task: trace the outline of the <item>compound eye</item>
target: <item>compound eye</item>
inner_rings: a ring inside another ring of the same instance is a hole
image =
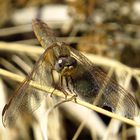
[[[58,65],[61,69],[62,68],[64,67],[64,63],[62,59],[59,59],[58,61]]]
[[[59,72],[64,68],[65,63],[63,59],[59,59],[56,63],[55,66],[55,70]]]

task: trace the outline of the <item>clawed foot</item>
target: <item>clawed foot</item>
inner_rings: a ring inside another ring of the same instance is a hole
[[[55,90],[55,87],[50,95],[50,97],[52,97]]]
[[[68,99],[66,99],[66,101],[70,101],[74,100],[75,102],[76,103],[77,103],[76,98],[77,100],[77,95],[76,94],[74,95]]]

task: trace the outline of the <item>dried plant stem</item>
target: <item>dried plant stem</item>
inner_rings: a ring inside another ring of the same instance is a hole
[[[21,25],[13,27],[3,28],[0,29],[0,36],[6,36],[15,34],[19,33],[23,33],[27,32],[32,31],[32,29],[31,24],[27,24],[25,25]]]
[[[127,71],[127,72],[132,74],[133,75],[140,75],[140,69],[134,68],[129,67],[117,61],[109,59],[110,58],[106,58],[104,57],[91,54],[85,54],[87,58],[88,57],[94,64],[96,64],[109,67],[114,67],[116,69],[121,69]]]
[[[130,119],[128,119],[124,117],[117,114],[115,114],[111,112],[110,112],[98,107],[83,101],[77,98],[76,101],[77,104],[81,105],[93,110],[105,115],[118,120],[123,121],[123,122],[128,124],[131,125],[135,126],[140,127],[140,123]],[[61,97],[65,99],[65,95],[61,92],[57,90],[55,90],[55,92],[54,89],[55,88],[44,86],[39,85],[37,82],[32,81],[31,80],[30,85],[38,89],[46,92],[47,95],[47,93],[51,94],[53,90],[53,95],[55,95]],[[0,69],[0,75],[5,76],[8,78],[9,78],[16,81],[21,82],[24,80],[24,77],[22,77],[18,75],[2,69]],[[69,98],[73,97],[69,95],[68,98]],[[75,102],[74,100],[73,102]]]
[[[0,42],[0,51],[5,51],[14,52],[18,52],[19,53],[20,52],[25,53],[38,54],[42,54],[44,50],[43,48],[39,47],[37,47],[29,45],[22,44],[12,43]]]
[[[73,140],[77,140],[77,139],[85,125],[85,121],[83,121],[78,128],[72,139]]]
[[[114,67],[115,69],[118,68],[126,71],[130,73],[134,76],[140,75],[140,69],[132,68],[129,67],[117,61],[113,60],[112,60],[108,58],[103,57],[91,54],[83,54],[87,57],[95,64],[96,64],[109,67]],[[22,44],[12,43],[0,42],[0,51],[18,52],[26,53],[31,54],[39,54],[39,55],[43,53],[44,49],[40,47],[34,47],[36,46]],[[28,50],[27,48],[28,46]]]

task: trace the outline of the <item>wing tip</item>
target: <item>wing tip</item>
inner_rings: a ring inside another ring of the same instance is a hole
[[[3,109],[2,112],[2,123],[5,128],[6,126],[5,119],[6,121],[5,117],[5,114],[8,107],[8,105],[6,104]]]

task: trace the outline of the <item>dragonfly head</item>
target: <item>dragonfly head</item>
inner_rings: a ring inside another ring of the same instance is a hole
[[[59,73],[62,73],[63,75],[67,75],[71,73],[72,73],[72,71],[76,68],[77,64],[77,63],[76,59],[70,56],[64,56],[66,57],[61,57],[57,60],[59,61],[56,61],[54,69]]]

